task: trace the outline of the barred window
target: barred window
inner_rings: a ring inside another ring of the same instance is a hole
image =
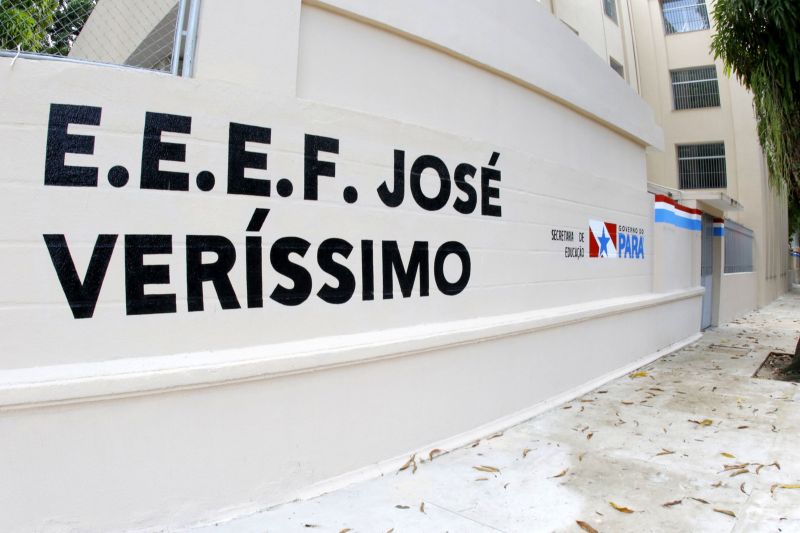
[[[708,12],[705,0],[662,0],[661,5],[664,24],[666,34],[670,34],[688,32],[709,29],[710,27]]]
[[[603,0],[604,11],[606,15],[616,23],[618,23],[617,12],[616,0]]]
[[[675,110],[715,107],[720,107],[719,85],[715,66],[710,66],[670,71],[672,84],[673,101]]]
[[[725,256],[724,273],[753,272],[753,231],[734,222],[726,219],[724,223],[725,228],[724,238]]]
[[[624,66],[613,58],[610,58],[610,65],[613,70],[618,73],[620,77],[625,78],[624,67]]]
[[[727,186],[726,171],[725,149],[723,141],[717,143],[677,145],[679,188],[684,189],[724,188]]]

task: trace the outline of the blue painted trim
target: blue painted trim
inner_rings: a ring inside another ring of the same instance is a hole
[[[713,236],[718,237],[723,237],[724,235],[724,227],[714,227],[713,230]]]
[[[662,209],[655,209],[655,223],[668,223],[680,228],[696,231],[701,231],[701,220],[689,219],[680,216],[670,210]]]

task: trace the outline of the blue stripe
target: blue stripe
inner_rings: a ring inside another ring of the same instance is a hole
[[[724,235],[724,227],[714,227],[713,230],[713,236],[718,237],[723,237]]]
[[[668,223],[677,227],[697,231],[701,231],[701,220],[688,219],[675,214],[673,211],[665,209],[655,209],[655,222]]]

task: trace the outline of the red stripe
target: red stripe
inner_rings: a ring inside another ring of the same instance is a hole
[[[723,223],[724,225],[724,219],[715,217],[714,220],[713,218],[714,223]]]
[[[655,202],[663,202],[672,205],[677,209],[690,214],[702,214],[701,210],[689,208],[680,204],[671,198],[667,196],[663,195],[655,195]]]

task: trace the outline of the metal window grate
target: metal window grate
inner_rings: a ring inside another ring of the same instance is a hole
[[[673,101],[675,110],[715,107],[720,107],[719,85],[715,66],[710,66],[670,71],[672,84]]]
[[[613,58],[610,58],[610,65],[613,70],[621,77],[625,79],[624,66]]]
[[[709,29],[710,27],[708,12],[705,0],[662,0],[661,5],[664,24],[666,34],[682,33],[687,32]]]
[[[604,11],[606,16],[607,16],[611,19],[616,23],[618,23],[617,12],[616,0],[603,0]]]
[[[724,143],[720,143],[677,145],[679,184],[681,189],[725,188],[727,185],[725,151]]]
[[[730,220],[725,220],[725,238],[724,242],[725,250],[725,261],[724,272],[728,273],[753,272],[753,243],[754,239],[752,230],[738,224]]]
[[[189,24],[188,5],[191,1],[194,7],[195,0],[150,0],[143,2],[124,0],[0,0],[0,55],[20,54],[67,58],[86,61],[130,66],[176,73],[184,54],[172,50],[183,50],[190,44],[183,37]]]

